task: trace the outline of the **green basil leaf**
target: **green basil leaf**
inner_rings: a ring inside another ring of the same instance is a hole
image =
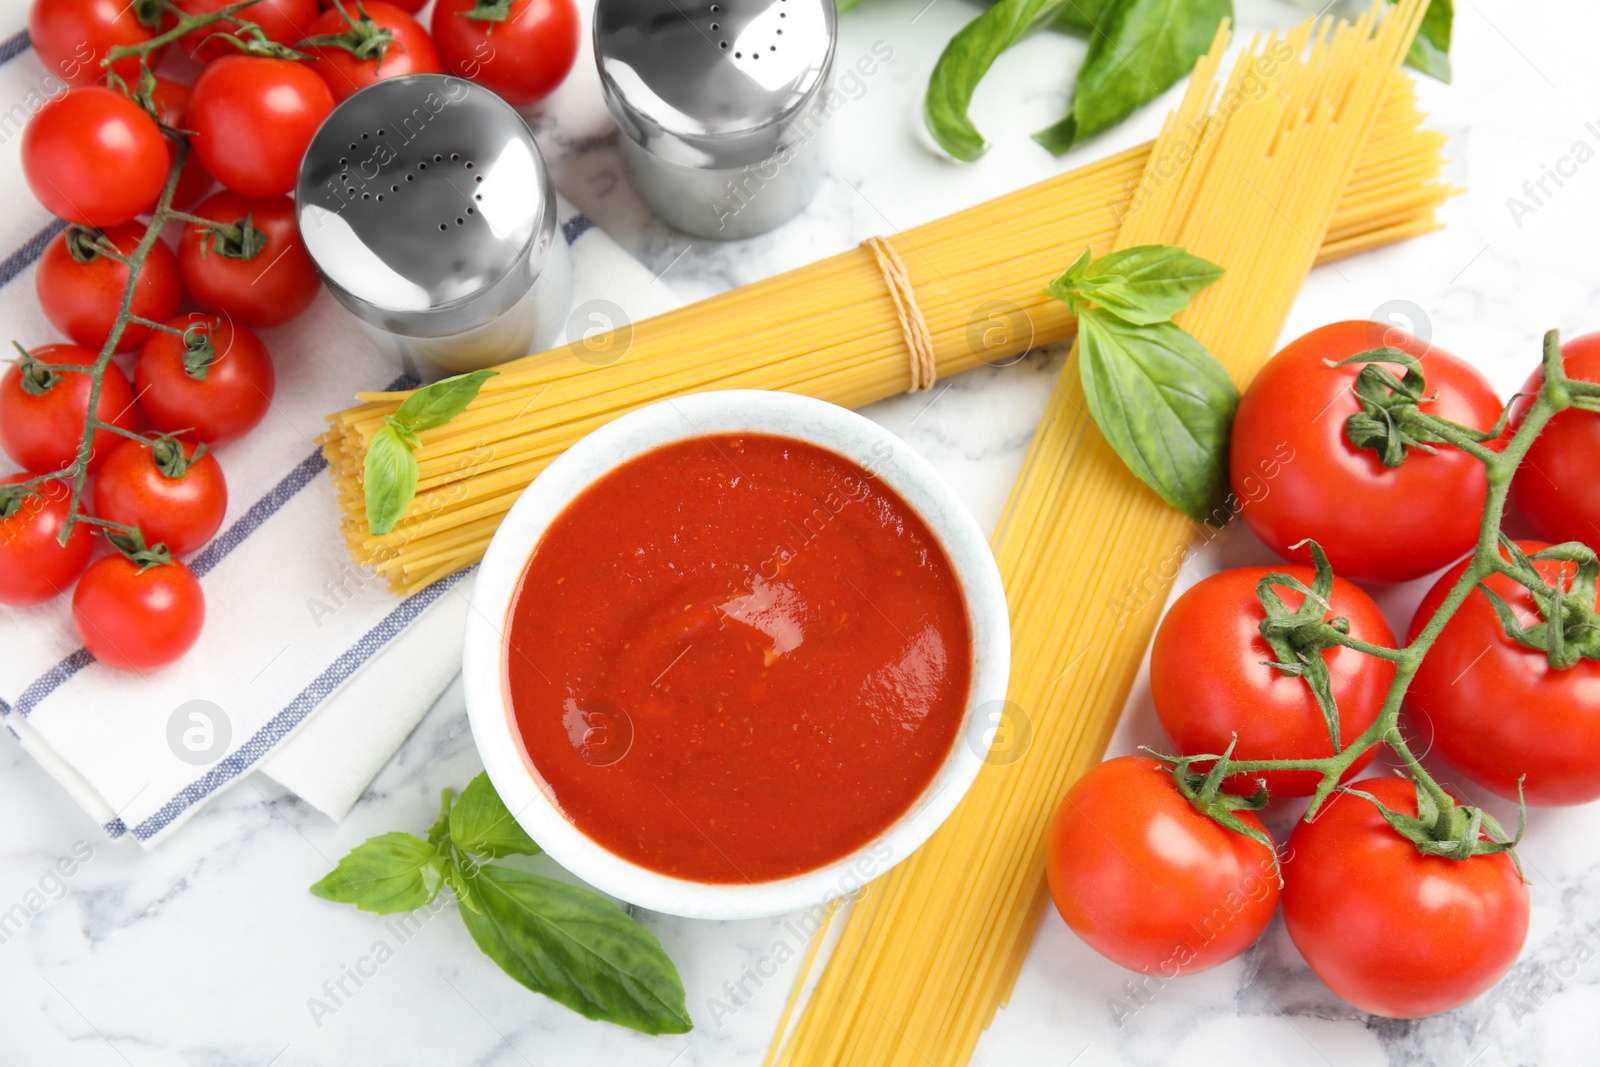
[[[1071,114],[1057,124],[1034,135],[1034,139],[1057,155],[1120,122],[1137,108],[1155,98],[1192,70],[1194,63],[1211,45],[1221,20],[1232,17],[1232,0],[1120,0],[1104,12],[1106,16],[1091,37],[1088,54],[1078,73]]]
[[[1407,64],[1444,83],[1449,83],[1452,77],[1450,52],[1453,21],[1453,0],[1431,0],[1406,58]],[[1395,4],[1399,0],[1389,0]]]
[[[514,854],[537,855],[543,850],[519,825],[492,785],[486,772],[481,772],[460,794],[449,814],[449,836],[457,847],[482,858],[495,859]]]
[[[375,535],[381,536],[391,532],[414,498],[420,472],[411,442],[393,425],[386,425],[374,436],[364,461],[364,491],[369,529]]]
[[[1098,309],[1088,308],[1079,317],[1080,374],[1093,420],[1131,471],[1173,506],[1200,522],[1211,516],[1228,489],[1228,437],[1240,394],[1228,375],[1202,345],[1171,322],[1134,326]]]
[[[1088,300],[1129,323],[1140,325],[1167,321],[1187,307],[1193,296],[1220,278],[1224,269],[1180,248],[1162,245],[1141,245],[1111,253],[1085,265],[1083,257],[1048,287],[1051,294],[1075,307],[1079,301]]]
[[[460,414],[477,396],[484,382],[499,372],[491,370],[481,370],[445,379],[415,391],[405,400],[392,418],[401,429],[416,433],[446,425]]]
[[[1073,0],[1000,0],[957,33],[943,51],[931,75],[925,101],[925,123],[936,142],[954,157],[967,162],[977,159],[986,149],[985,141],[967,114],[975,89],[996,59],[1035,26],[1054,18],[1063,5]]]
[[[334,902],[353,904],[362,910],[385,914],[414,910],[432,901],[443,883],[443,859],[431,844],[411,834],[392,832],[371,838],[348,853],[329,874],[311,887],[312,894]]]
[[[466,874],[479,911],[463,909],[460,913],[477,945],[516,981],[592,1019],[609,1021],[648,1034],[683,1033],[692,1029],[681,978],[656,938],[627,914],[592,892],[506,867],[486,865]]]

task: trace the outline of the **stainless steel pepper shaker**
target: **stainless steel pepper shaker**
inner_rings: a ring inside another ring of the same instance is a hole
[[[550,347],[559,339],[571,303],[571,272],[565,241],[558,236],[554,187],[533,136],[518,113],[491,91],[455,76],[426,74],[389,79],[356,93],[334,110],[314,137],[300,169],[297,194],[298,222],[307,247],[331,292],[364,323],[392,339],[404,361],[419,370],[455,373],[485,367]]]
[[[638,193],[663,220],[696,236],[740,239],[769,230],[797,214],[813,197],[826,171],[827,93],[836,41],[836,14],[833,0],[598,0],[594,19],[594,48],[606,102],[621,131],[625,166]]]

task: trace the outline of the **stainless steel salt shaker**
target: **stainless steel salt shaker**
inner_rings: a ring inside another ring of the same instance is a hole
[[[827,95],[836,39],[835,0],[600,0],[594,16],[594,47],[606,102],[621,131],[625,165],[637,191],[661,219],[696,236],[740,239],[769,230],[797,214],[813,197],[826,171]]]
[[[297,194],[299,225],[307,247],[331,292],[364,323],[392,339],[408,367],[452,373],[482,368],[552,346],[558,339],[571,303],[571,273],[565,241],[558,236],[554,187],[533,136],[519,113],[490,91],[458,77],[428,74],[388,79],[353,95],[332,112],[313,139],[300,170]]]

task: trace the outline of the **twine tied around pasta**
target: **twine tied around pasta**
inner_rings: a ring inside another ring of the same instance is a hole
[[[937,360],[933,342],[927,323],[917,303],[909,274],[899,255],[887,240],[874,236],[861,243],[872,252],[891,296],[910,356],[911,385],[907,392],[919,392],[931,389],[937,378]]]

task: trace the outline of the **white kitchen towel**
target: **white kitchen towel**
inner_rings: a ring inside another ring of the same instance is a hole
[[[471,573],[458,574],[403,599],[351,562],[338,531],[335,494],[316,441],[326,414],[350,404],[356,392],[401,384],[401,369],[326,292],[300,320],[261,333],[274,357],[279,381],[273,411],[252,435],[215,450],[228,481],[230,500],[224,527],[212,543],[186,560],[201,578],[208,606],[205,629],[196,647],[179,663],[148,675],[113,671],[94,662],[75,638],[66,597],[28,609],[0,608],[0,720],[110,834],[150,845],[178,826],[208,798],[255,769],[262,769],[330,817],[341,818],[457,672]],[[19,132],[27,117],[58,89],[20,34],[0,42],[0,187],[13,207],[0,218],[0,339],[31,346],[60,340],[37,307],[33,264],[60,226],[33,200],[20,173]],[[562,203],[561,232],[573,259],[575,303],[604,298],[623,303],[639,317],[677,305],[670,291],[587,220]],[[14,26],[22,21],[21,5],[7,4]]]

